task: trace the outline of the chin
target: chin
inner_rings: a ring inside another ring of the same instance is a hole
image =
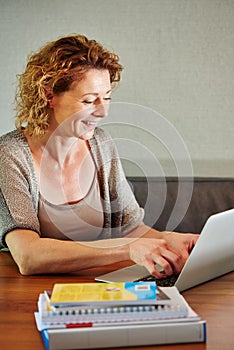
[[[82,140],[88,140],[92,138],[94,134],[94,130],[87,132],[80,136],[78,137]]]

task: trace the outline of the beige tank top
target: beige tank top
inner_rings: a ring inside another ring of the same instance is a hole
[[[40,194],[39,199],[39,211],[38,216],[40,224],[41,237],[48,237],[58,239],[68,239],[76,241],[88,241],[97,240],[102,231],[104,219],[103,214],[103,210],[97,175],[95,175],[90,189],[87,196],[77,203],[72,205],[56,205],[49,202]]]

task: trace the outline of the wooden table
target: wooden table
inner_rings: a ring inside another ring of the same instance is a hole
[[[121,263],[115,265],[83,271],[78,274],[66,275],[21,276],[10,254],[6,252],[0,252],[0,347],[4,350],[44,350],[44,346],[39,332],[37,331],[34,319],[34,313],[37,309],[37,301],[39,293],[52,288],[53,284],[57,282],[93,282],[96,276],[114,269],[122,267],[127,263]],[[207,321],[207,343],[191,344],[183,344],[159,346],[149,346],[143,348],[145,349],[170,350],[178,349],[183,350],[199,350],[203,349],[214,350],[234,350],[234,271],[224,276],[191,289],[183,293],[183,295],[190,305],[201,317]],[[127,350],[142,349],[142,347],[128,347]]]

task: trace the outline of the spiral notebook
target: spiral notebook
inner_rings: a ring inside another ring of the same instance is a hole
[[[78,307],[60,308],[48,310],[47,299],[46,293],[40,293],[38,301],[38,311],[35,315],[38,327],[39,330],[46,329],[81,328],[79,327],[96,327],[113,326],[135,324],[144,324],[168,322],[168,320],[175,322],[185,321],[197,321],[201,318],[194,312],[189,307],[184,298],[180,295],[174,286],[172,289],[161,293],[170,295],[170,304],[158,305],[138,305],[103,307],[95,307],[91,305],[86,307],[82,306]]]

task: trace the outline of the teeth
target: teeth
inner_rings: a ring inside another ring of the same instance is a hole
[[[94,122],[90,122],[92,121],[88,122],[85,122],[89,125],[96,125],[98,123]]]

